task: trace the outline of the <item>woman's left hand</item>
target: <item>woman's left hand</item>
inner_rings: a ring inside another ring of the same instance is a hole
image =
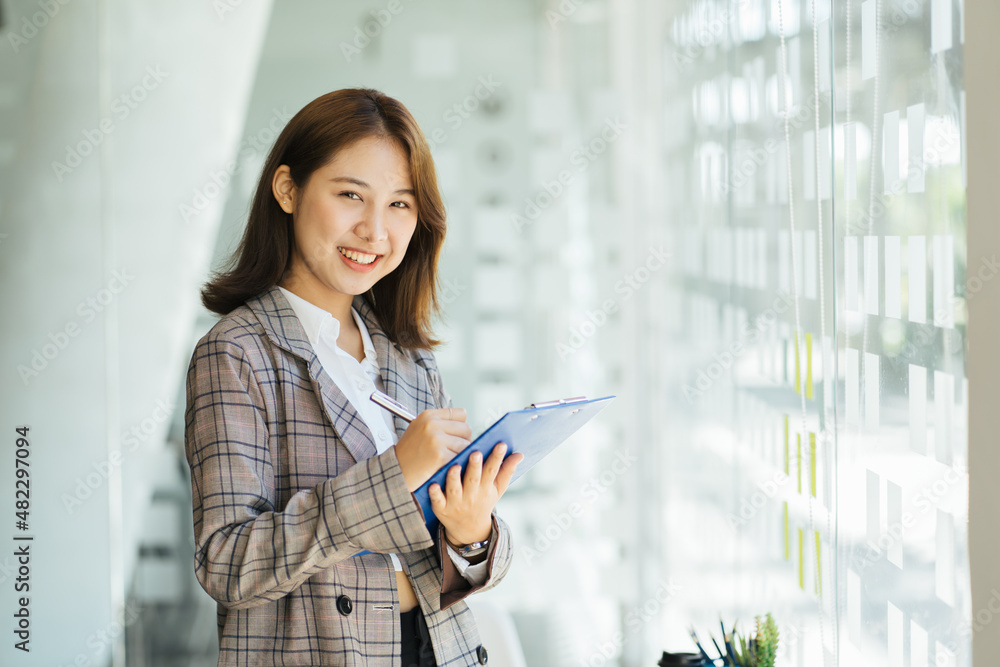
[[[518,452],[503,460],[507,450],[506,443],[497,443],[484,465],[482,452],[474,452],[467,462],[464,481],[461,477],[461,466],[456,464],[449,469],[445,480],[446,490],[442,491],[440,484],[434,484],[428,489],[433,511],[444,527],[446,539],[454,545],[462,545],[485,540],[490,536],[492,525],[491,514],[497,502],[506,490],[517,466],[525,457]]]

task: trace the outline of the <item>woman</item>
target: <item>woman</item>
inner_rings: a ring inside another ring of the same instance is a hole
[[[427,142],[411,114],[397,101],[374,90],[350,88],[316,98],[291,119],[274,144],[258,182],[245,233],[227,271],[215,276],[201,293],[205,306],[223,317],[199,340],[188,368],[185,446],[192,477],[196,574],[202,586],[218,603],[219,665],[484,665],[488,658],[463,597],[495,586],[508,571],[512,556],[509,529],[493,510],[523,456],[507,456],[501,442],[486,459],[474,455],[462,477],[458,465],[449,470],[444,489],[431,487],[432,507],[442,526],[432,537],[413,492],[471,441],[465,410],[453,408],[436,366],[429,320],[436,309],[436,268],[445,233],[445,215]],[[385,392],[419,416],[409,425],[368,399],[375,388]]]

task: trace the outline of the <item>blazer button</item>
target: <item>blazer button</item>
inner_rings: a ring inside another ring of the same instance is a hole
[[[481,645],[476,649],[476,652],[479,664],[483,665],[487,664],[488,660],[488,654],[486,648]]]
[[[353,607],[351,598],[346,595],[340,595],[335,602],[338,610],[341,614],[346,616],[351,614]]]

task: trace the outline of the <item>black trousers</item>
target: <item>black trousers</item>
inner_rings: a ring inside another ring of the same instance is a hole
[[[402,667],[437,667],[433,651],[431,640],[425,619],[419,606],[400,614],[400,619],[402,634]]]

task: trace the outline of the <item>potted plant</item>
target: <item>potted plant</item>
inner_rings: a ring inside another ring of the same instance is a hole
[[[700,653],[663,653],[658,663],[658,667],[682,666],[689,667],[774,667],[778,643],[778,628],[771,614],[767,613],[764,617],[759,616],[755,617],[755,632],[751,635],[742,635],[734,629],[727,633],[724,626],[720,621],[724,641],[722,646],[710,635],[712,643],[719,654],[719,658],[712,658],[703,647],[692,628],[691,636]]]

